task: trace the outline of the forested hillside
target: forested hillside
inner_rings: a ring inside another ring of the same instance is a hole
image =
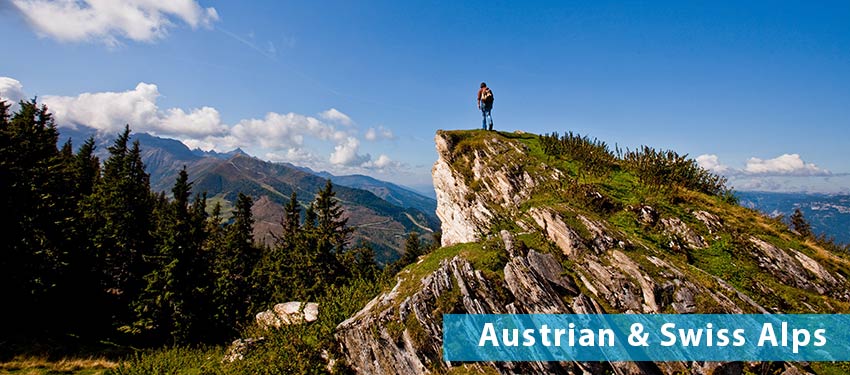
[[[20,109],[12,114],[7,103],[0,101],[0,191],[5,207],[2,223],[6,235],[0,246],[0,281],[6,308],[0,309],[0,359],[7,360],[20,353],[66,350],[68,346],[111,342],[112,350],[128,354],[137,348],[208,343],[221,344],[239,336],[240,328],[258,312],[280,302],[294,300],[320,300],[331,294],[338,298],[349,298],[339,291],[351,285],[375,285],[381,274],[368,243],[351,244],[352,230],[332,184],[328,180],[314,197],[305,197],[310,203],[303,209],[295,192],[289,198],[276,242],[262,247],[253,239],[252,197],[237,193],[231,220],[223,220],[219,203],[210,205],[204,192],[197,190],[185,168],[179,172],[168,194],[152,192],[138,140],[131,143],[129,126],[115,138],[104,161],[97,158],[94,139],[85,140],[75,153],[71,141],[57,146],[58,134],[52,115],[34,101],[20,103]]]

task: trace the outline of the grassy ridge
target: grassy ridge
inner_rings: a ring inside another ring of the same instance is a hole
[[[848,303],[783,284],[759,266],[748,239],[753,236],[785,249],[793,248],[816,260],[831,272],[850,277],[850,259],[812,238],[804,238],[789,230],[784,223],[738,205],[730,199],[724,186],[704,187],[720,181],[690,170],[694,165],[676,155],[652,156],[647,159],[661,164],[673,159],[672,168],[685,170],[670,172],[685,180],[665,180],[644,174],[666,169],[644,166],[636,170],[640,155],[632,155],[630,160],[612,152],[601,142],[573,134],[566,144],[584,151],[554,151],[553,139],[526,133],[507,133],[476,131],[443,132],[453,146],[452,167],[464,176],[470,189],[482,189],[481,183],[473,178],[471,155],[486,146],[489,139],[495,138],[507,145],[490,163],[507,166],[516,173],[526,172],[534,176],[560,171],[563,176],[538,187],[513,217],[504,213],[495,213],[502,219],[492,223],[490,239],[438,249],[400,272],[399,300],[419,290],[420,280],[438,268],[441,261],[457,256],[464,257],[490,278],[504,279],[505,253],[497,234],[502,228],[518,233],[517,240],[530,248],[552,253],[561,252],[539,233],[520,233],[516,220],[527,220],[526,212],[533,207],[545,207],[556,210],[588,242],[592,236],[576,216],[580,215],[603,223],[629,243],[624,252],[660,284],[666,280],[659,268],[647,260],[647,256],[655,256],[685,272],[688,279],[734,299],[732,294],[720,287],[715,277],[722,279],[766,308],[787,313],[808,312],[813,308],[820,312],[850,312]],[[330,371],[321,355],[323,350],[336,350],[332,332],[337,324],[354,314],[379,292],[393,287],[394,277],[377,284],[358,283],[332,291],[320,300],[320,318],[315,324],[265,332],[252,326],[243,331],[243,337],[265,337],[267,341],[244,360],[231,364],[220,363],[226,346],[194,348],[169,348],[139,353],[114,368],[102,370],[113,374],[231,374],[324,373]],[[662,218],[678,218],[707,241],[707,248],[693,250],[670,248],[671,236],[658,225],[650,226],[641,222],[633,208],[643,205],[652,206]],[[706,211],[720,218],[724,228],[712,234],[692,213],[696,211]],[[846,374],[850,365],[842,363],[812,363],[808,369],[817,373]],[[775,373],[778,368],[773,364],[758,364],[744,368],[747,373]],[[698,313],[716,312],[712,300],[697,298]],[[560,257],[568,275],[576,279],[576,260]],[[453,368],[450,373],[479,373],[468,367]],[[447,310],[454,303],[448,295],[441,303]],[[598,301],[606,311],[617,312],[605,301]],[[340,362],[335,370],[345,372],[345,364]],[[405,327],[401,323],[397,328],[400,333]],[[654,155],[645,149],[643,154]]]

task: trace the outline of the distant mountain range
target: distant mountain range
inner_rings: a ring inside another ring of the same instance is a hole
[[[850,244],[850,195],[835,195],[804,193],[745,192],[737,192],[741,205],[759,210],[772,216],[783,215],[787,218],[799,207],[807,221],[811,224],[813,232],[817,234],[824,234],[835,239],[839,243]]]
[[[439,229],[435,200],[398,185],[361,175],[337,176],[286,163],[273,163],[252,157],[239,149],[224,153],[192,150],[178,140],[158,137],[144,133],[134,133],[131,139],[140,141],[143,160],[150,175],[152,190],[169,193],[179,171],[186,165],[195,192],[207,192],[211,207],[218,201],[227,212],[240,192],[254,197],[255,238],[267,244],[273,244],[272,233],[279,232],[284,205],[289,201],[292,191],[296,192],[301,205],[306,207],[329,178],[334,185],[334,189],[349,217],[349,225],[355,228],[353,242],[362,241],[372,245],[379,261],[387,262],[399,257],[408,233],[414,230],[424,235]],[[77,146],[96,132],[92,129],[81,127],[77,129],[60,128],[60,144],[70,137]],[[97,151],[102,160],[108,156],[107,147],[114,141],[114,134],[96,138],[98,146]]]

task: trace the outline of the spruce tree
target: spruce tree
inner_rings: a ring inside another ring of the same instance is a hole
[[[75,185],[75,190],[80,197],[84,197],[91,194],[96,183],[100,176],[100,160],[95,154],[96,147],[94,137],[89,137],[83,144],[74,156],[72,172]]]
[[[134,304],[138,320],[131,326],[124,327],[130,332],[148,334],[155,340],[170,338],[174,344],[184,344],[198,339],[202,333],[204,314],[210,314],[203,310],[208,292],[205,288],[209,266],[203,253],[202,246],[204,239],[203,233],[199,233],[197,228],[203,228],[205,221],[205,215],[197,215],[196,205],[206,205],[200,200],[191,206],[189,200],[192,184],[188,180],[188,174],[185,167],[179,173],[172,190],[172,201],[165,204],[157,212],[157,224],[155,232],[156,256],[149,257],[151,271],[145,276],[146,286]]]
[[[282,224],[283,230],[283,234],[281,238],[282,241],[294,242],[294,240],[298,233],[301,224],[300,211],[300,206],[297,199],[297,194],[293,191],[291,194],[290,199],[284,210],[284,216]]]
[[[239,323],[245,320],[249,315],[249,308],[252,302],[252,274],[260,256],[259,251],[254,243],[253,230],[254,222],[251,209],[253,204],[252,197],[240,193],[237,199],[232,223],[226,227],[224,234],[225,238],[215,257],[215,296],[216,300],[215,304],[217,319],[223,326],[223,330],[233,329]]]
[[[68,179],[63,158],[57,148],[58,134],[53,118],[44,105],[40,106],[34,101],[20,101],[20,109],[10,117],[6,103],[0,104],[0,180],[0,194],[5,204],[0,224],[9,235],[0,245],[0,283],[7,292],[4,296],[7,300],[15,302],[15,309],[2,309],[4,315],[24,312],[23,319],[41,319],[38,315],[51,301],[56,291],[55,287],[66,270],[68,246],[73,233],[66,224],[74,221],[74,211],[72,203],[64,193]],[[13,319],[3,321],[21,321]]]
[[[801,210],[798,207],[794,212],[790,218],[792,228],[799,233],[802,237],[811,237],[812,235],[811,226],[805,218]]]
[[[149,263],[146,259],[154,255],[152,233],[154,198],[150,190],[149,176],[145,171],[138,142],[129,147],[130,132],[128,125],[108,149],[109,156],[103,165],[101,178],[93,177],[92,193],[81,205],[86,226],[92,229],[90,247],[98,269],[102,274],[100,283],[105,302],[110,305],[102,307],[113,314],[112,321],[118,326],[131,322],[135,315],[129,307],[138,297],[145,285],[144,277],[150,272]],[[94,158],[86,149],[85,145],[78,157],[81,176],[95,173]],[[85,189],[89,181],[81,181],[81,189]]]
[[[342,269],[338,258],[342,255],[353,231],[352,228],[347,227],[348,218],[344,217],[344,210],[336,198],[331,181],[327,180],[325,187],[318,192],[313,205],[316,214],[315,245],[316,287],[321,290],[325,284],[336,284],[338,277],[342,276]]]
[[[322,239],[328,241],[332,247],[330,252],[342,252],[350,239],[350,237],[354,229],[347,227],[348,218],[344,217],[344,210],[336,198],[331,181],[327,179],[325,187],[318,192],[314,204],[317,220],[317,229]]]

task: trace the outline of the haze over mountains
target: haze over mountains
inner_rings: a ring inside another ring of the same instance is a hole
[[[803,193],[789,193],[759,192],[753,191],[751,192],[740,192],[736,194],[740,199],[740,203],[744,206],[757,209],[772,216],[782,215],[787,218],[791,216],[795,209],[800,209],[807,221],[811,224],[813,232],[818,235],[822,234],[829,238],[834,238],[838,243],[850,244],[850,195],[838,195]]]
[[[285,163],[272,163],[252,157],[238,149],[223,153],[192,150],[178,140],[163,138],[144,133],[133,133],[132,138],[140,142],[144,164],[150,176],[152,190],[169,193],[178,173],[185,165],[195,193],[206,192],[212,204],[219,202],[227,213],[240,192],[252,196],[256,202],[252,209],[256,221],[254,234],[257,239],[269,245],[274,241],[272,233],[279,232],[284,205],[290,198],[291,193],[295,192],[303,208],[313,200],[317,191],[325,185],[327,178],[333,182],[337,198],[341,200],[349,219],[349,225],[355,229],[352,241],[371,243],[379,261],[386,262],[396,259],[402,250],[405,238],[410,231],[416,231],[427,237],[440,226],[435,214],[436,201],[404,187],[362,175],[336,176]],[[96,135],[97,153],[103,157],[114,136],[110,134],[98,135],[94,129],[83,127],[75,129],[62,127],[60,143],[64,143],[70,137],[76,147],[91,135]]]

